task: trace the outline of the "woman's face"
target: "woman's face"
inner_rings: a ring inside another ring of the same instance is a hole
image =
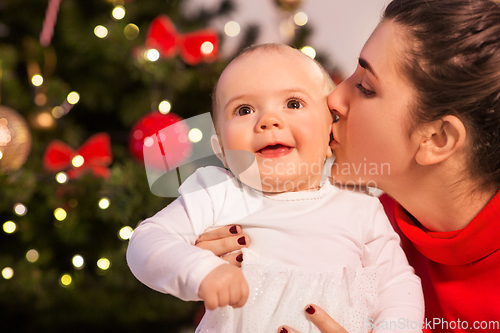
[[[379,25],[367,42],[361,52],[358,65],[354,73],[334,90],[328,98],[328,106],[333,113],[339,116],[338,122],[334,123],[332,129],[334,141],[330,144],[336,155],[336,161],[332,169],[332,175],[338,183],[375,186],[387,191],[391,184],[408,175],[415,162],[414,157],[417,147],[410,139],[409,131],[410,117],[410,108],[416,95],[414,89],[405,79],[398,69],[401,59],[403,41],[396,32],[397,25],[391,22],[386,22]]]

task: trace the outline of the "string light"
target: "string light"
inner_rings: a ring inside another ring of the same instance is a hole
[[[34,99],[36,105],[41,106],[45,105],[47,102],[47,96],[43,93],[37,93]]]
[[[234,21],[230,21],[226,23],[224,27],[224,31],[229,37],[233,37],[237,36],[240,32],[241,30],[240,25],[236,22]]]
[[[63,221],[67,216],[67,214],[65,210],[61,208],[56,208],[54,211],[54,215],[57,220],[59,221]]]
[[[60,107],[61,106],[57,106],[52,109],[52,116],[55,118],[61,118],[65,113],[64,108]]]
[[[66,173],[64,172],[60,172],[56,174],[55,178],[58,183],[62,184],[67,182],[68,178]]]
[[[68,274],[64,274],[61,278],[60,280],[61,284],[65,287],[69,286],[72,282],[72,277]]]
[[[188,137],[191,142],[196,143],[200,141],[202,139],[203,135],[202,131],[197,128],[194,128],[190,130],[188,134]]]
[[[24,216],[27,212],[27,207],[24,205],[20,203],[18,203],[14,205],[14,212],[19,216]]]
[[[124,18],[125,16],[125,8],[122,6],[119,5],[115,7],[112,12],[112,17],[117,20],[120,20]]]
[[[211,42],[207,41],[203,43],[202,44],[200,48],[201,52],[206,55],[212,53],[214,49],[214,45]]]
[[[26,257],[29,262],[33,263],[37,261],[39,257],[39,253],[36,250],[32,249],[27,252]]]
[[[9,280],[7,279],[11,279],[13,277],[14,273],[13,269],[10,267],[5,267],[2,271],[1,273],[3,278]]]
[[[132,40],[138,37],[140,31],[137,25],[130,23],[124,28],[124,33],[125,37],[129,40]]]
[[[170,112],[171,110],[171,103],[167,100],[163,100],[159,105],[159,112],[163,114],[166,114]]]
[[[160,55],[159,51],[155,49],[149,49],[145,51],[145,58],[150,61],[153,62],[157,61],[159,59]]]
[[[99,25],[94,28],[94,34],[99,38],[105,38],[108,34],[108,29],[105,27],[101,25]]]
[[[1,150],[0,152],[0,159],[4,158],[3,157],[3,154]]]
[[[294,15],[294,21],[296,25],[300,26],[304,26],[308,21],[308,15],[303,12],[299,12]]]
[[[133,233],[133,229],[129,226],[127,226],[122,228],[119,231],[119,238],[121,238],[123,240],[129,240]]]
[[[110,265],[110,261],[106,258],[102,258],[97,261],[97,265],[101,270],[105,270],[109,269]]]
[[[306,47],[301,48],[301,51],[308,56],[313,59],[316,57],[316,52],[313,47],[308,46],[304,46]]]
[[[98,204],[101,209],[103,209],[103,210],[108,208],[110,204],[110,200],[108,198],[104,197],[99,201],[99,204]]]
[[[84,265],[84,260],[82,256],[77,254],[72,259],[72,263],[76,269],[82,269]]]
[[[8,221],[3,224],[3,229],[5,233],[10,234],[15,232],[17,228],[17,224],[12,221]]]
[[[68,94],[67,99],[68,103],[72,104],[73,105],[79,102],[80,96],[77,92],[73,91]]]
[[[43,83],[43,77],[41,75],[37,74],[33,76],[31,81],[34,86],[38,86],[37,87],[42,85]]]
[[[40,127],[45,128],[49,128],[53,126],[54,124],[54,118],[50,113],[46,112],[41,112],[43,113],[38,114],[36,118],[36,121]]]
[[[72,160],[72,165],[77,168],[82,166],[84,164],[84,160],[83,156],[79,155],[76,155]]]

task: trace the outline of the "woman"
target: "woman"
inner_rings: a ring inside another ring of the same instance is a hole
[[[387,7],[381,22],[363,48],[356,71],[330,94],[328,104],[337,119],[333,126],[334,140],[331,145],[337,155],[331,175],[340,183],[374,183],[390,196],[382,195],[381,200],[394,227],[401,235],[402,243],[409,260],[422,280],[426,302],[426,322],[422,324],[424,331],[457,332],[480,329],[486,332],[500,331],[500,290],[497,286],[500,272],[500,200],[500,1],[494,0],[394,0]],[[242,235],[239,227],[238,234],[229,236],[228,230],[221,230],[203,235],[197,246],[210,249],[218,255],[241,248],[235,240]],[[344,332],[318,306],[306,306],[307,316],[324,332]],[[367,329],[383,327],[384,323],[367,323]],[[238,253],[227,256],[228,261],[235,262]],[[295,332],[292,328],[284,326],[280,332]]]

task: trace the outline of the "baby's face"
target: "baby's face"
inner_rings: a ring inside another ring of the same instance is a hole
[[[254,154],[257,162],[263,191],[270,192],[297,191],[317,188],[320,182],[324,160],[329,150],[329,140],[331,131],[332,117],[326,103],[328,93],[322,72],[313,61],[293,52],[283,52],[257,50],[245,55],[229,65],[220,77],[217,89],[218,136],[226,156],[230,151],[247,151]]]

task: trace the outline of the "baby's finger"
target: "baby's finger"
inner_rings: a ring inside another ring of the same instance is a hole
[[[234,266],[241,267],[241,264],[243,260],[243,255],[241,251],[236,252],[226,255],[222,256],[221,258],[229,263]]]
[[[204,305],[207,310],[215,310],[218,306],[219,302],[216,294],[211,294],[211,295],[205,298],[204,301]]]
[[[209,250],[213,252],[217,256],[225,255],[234,251],[242,250],[240,248],[248,247],[250,243],[249,237],[245,235],[237,235],[229,237],[208,241],[199,242],[196,246],[200,248]]]
[[[199,236],[195,243],[196,245],[200,242],[208,241],[225,238],[225,237],[237,235],[241,233],[241,227],[237,225],[228,225],[230,226],[225,226],[214,229],[206,232]]]
[[[278,329],[277,333],[300,333],[299,331],[295,330],[294,329],[289,327],[290,326],[282,326]]]
[[[238,286],[237,285],[234,291],[234,297],[232,300],[231,306],[234,308],[239,308],[245,305],[249,295],[249,288],[247,283],[244,279]]]

